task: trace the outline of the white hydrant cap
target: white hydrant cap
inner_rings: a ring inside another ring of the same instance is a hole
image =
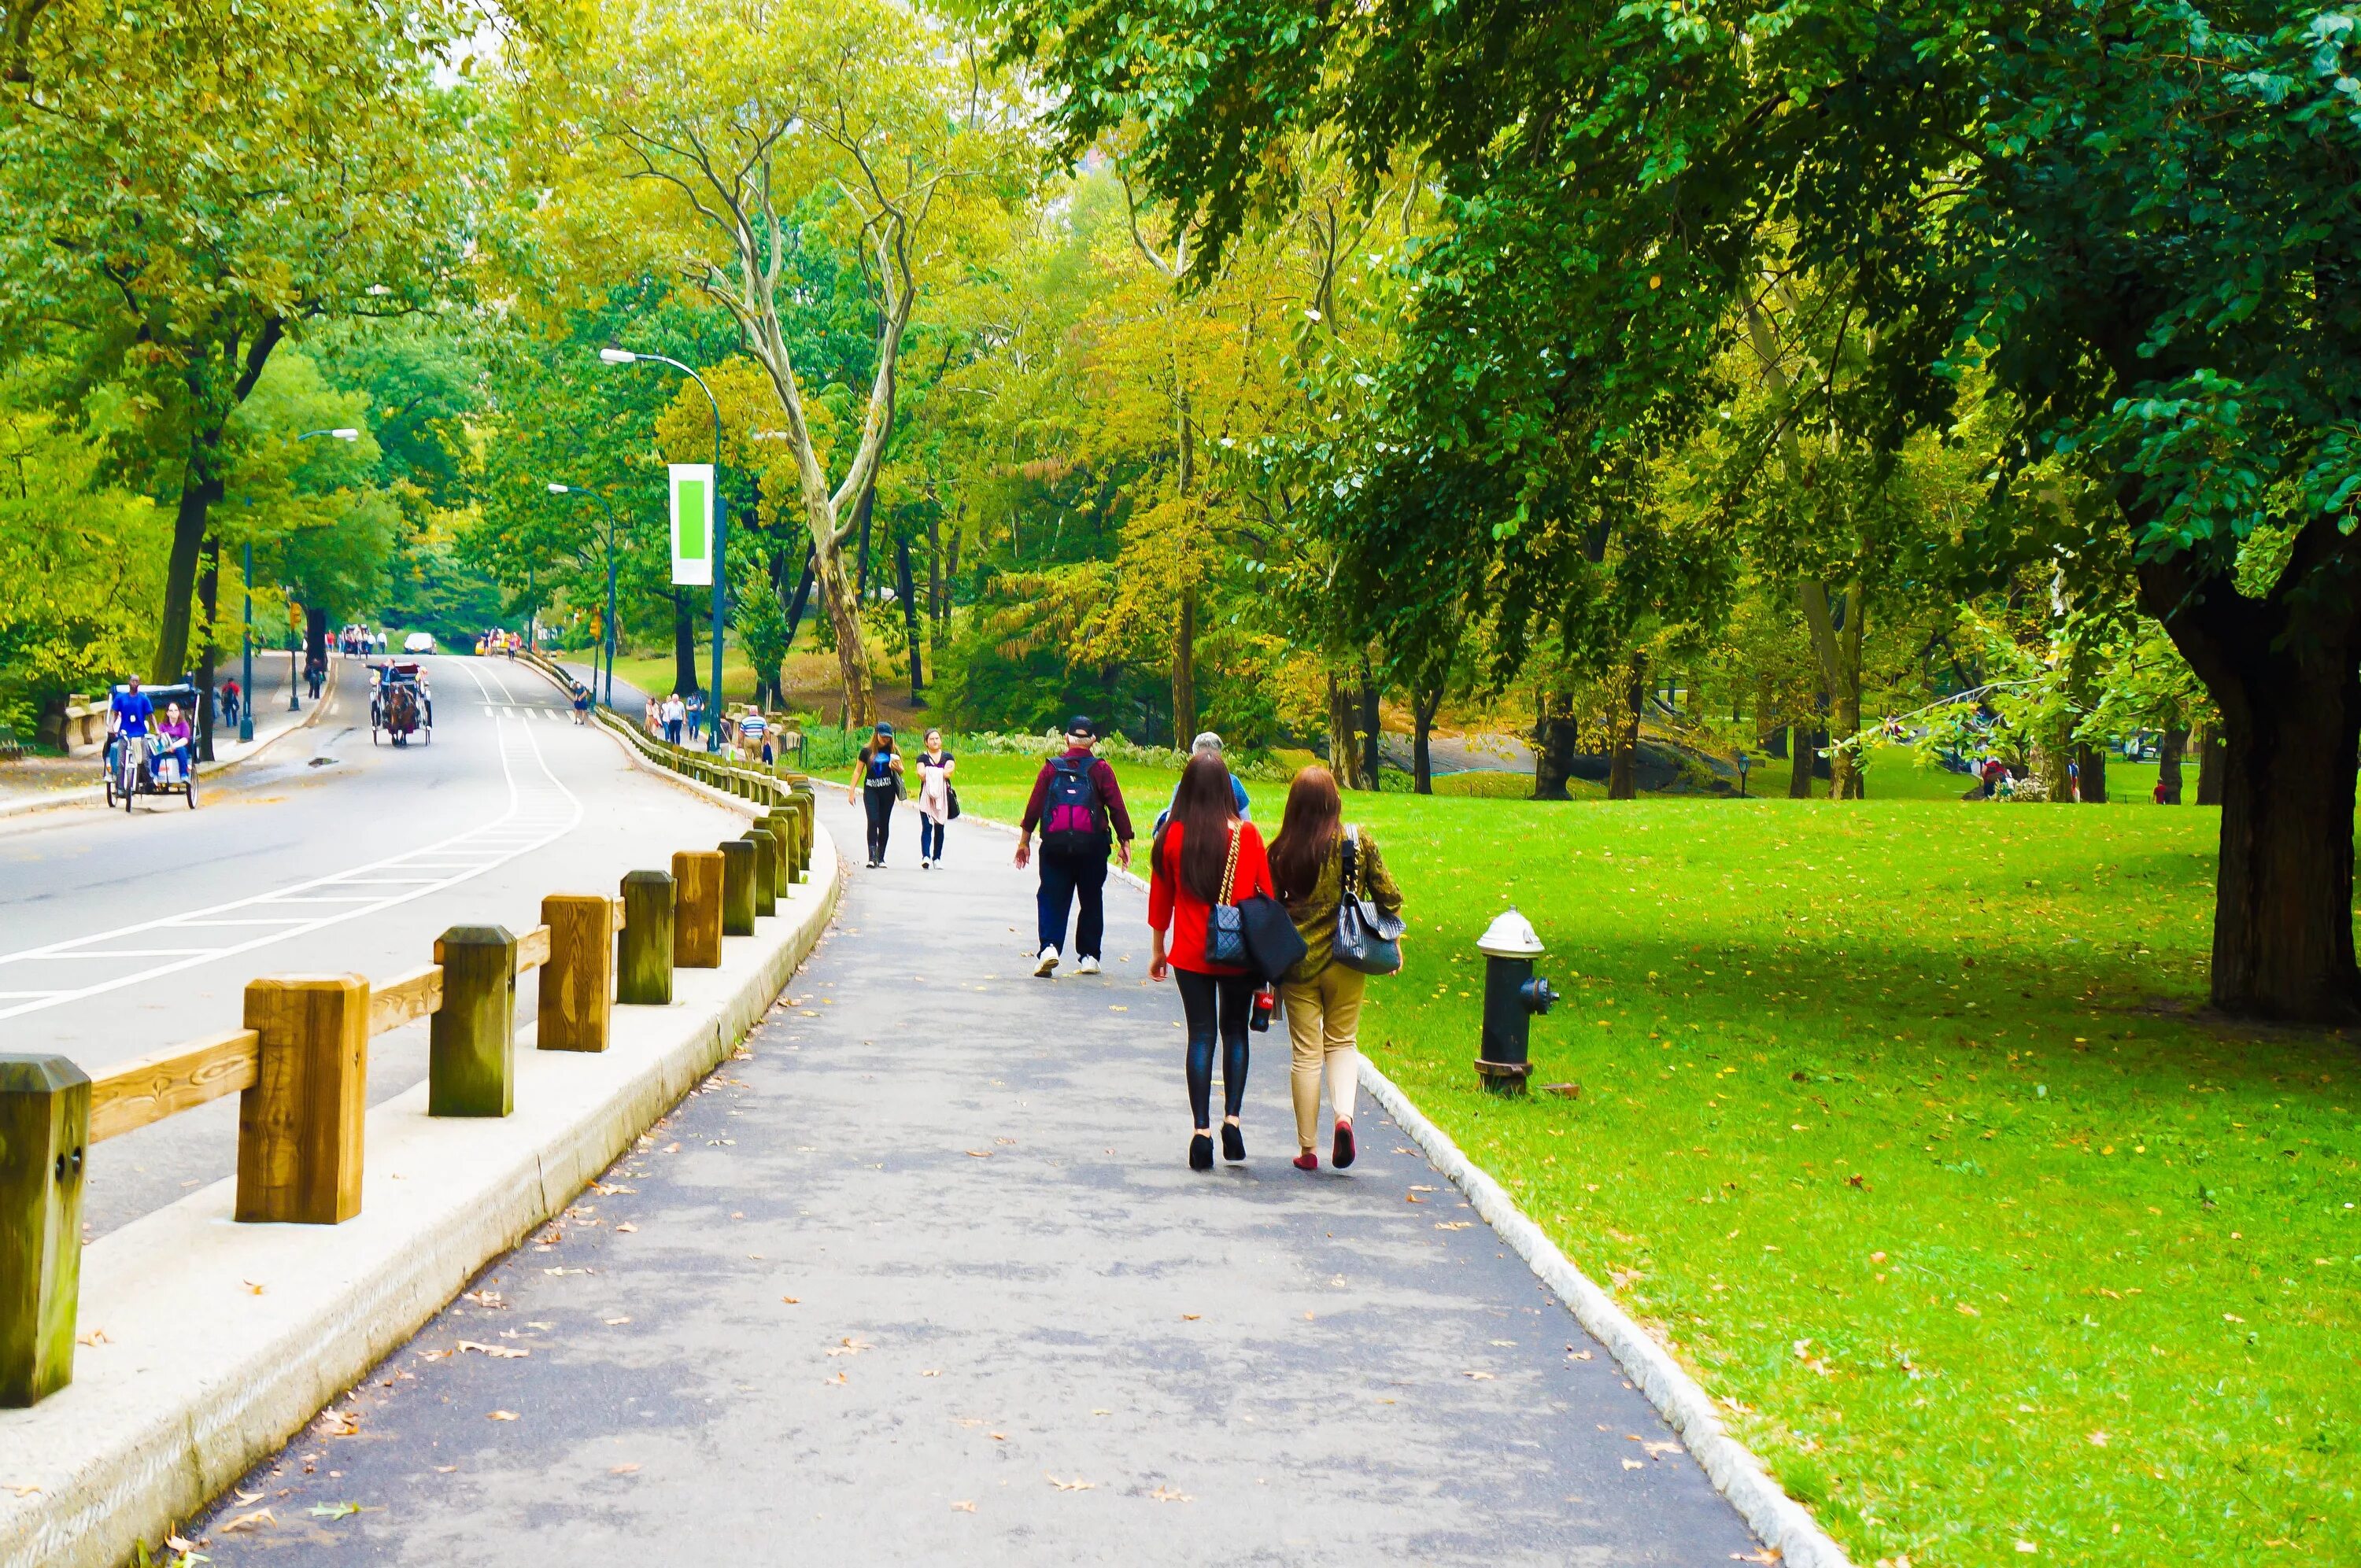
[[[1478,939],[1477,950],[1488,957],[1506,958],[1529,958],[1540,956],[1545,950],[1531,923],[1512,906],[1496,918]]]

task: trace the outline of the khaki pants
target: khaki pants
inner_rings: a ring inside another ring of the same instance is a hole
[[[1311,982],[1284,982],[1279,988],[1291,1043],[1290,1088],[1300,1146],[1315,1147],[1322,1078],[1324,1065],[1334,1115],[1350,1121],[1356,1094],[1358,1064],[1357,1025],[1367,977],[1332,962]]]

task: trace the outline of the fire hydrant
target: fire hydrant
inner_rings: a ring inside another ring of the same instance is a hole
[[[1558,997],[1547,981],[1533,974],[1533,959],[1545,951],[1531,923],[1511,905],[1490,924],[1477,944],[1487,959],[1481,1053],[1475,1064],[1484,1089],[1507,1097],[1525,1094],[1532,1068],[1529,1058],[1530,1018],[1546,1013]]]

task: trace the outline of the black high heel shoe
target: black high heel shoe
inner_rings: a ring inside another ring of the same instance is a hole
[[[1228,1160],[1234,1162],[1243,1161],[1246,1157],[1241,1129],[1238,1124],[1225,1122],[1222,1125],[1222,1141],[1224,1157]]]
[[[1209,1135],[1198,1132],[1192,1135],[1190,1146],[1189,1163],[1191,1170],[1202,1171],[1210,1170],[1213,1165],[1213,1143]]]

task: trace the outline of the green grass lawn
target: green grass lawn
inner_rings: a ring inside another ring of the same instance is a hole
[[[1353,795],[1347,811],[1382,834],[1414,922],[1405,974],[1375,986],[1362,1033],[1372,1056],[1696,1374],[1768,1465],[1864,1565],[1906,1554],[1917,1567],[2025,1562],[2125,1564],[2361,1561],[2356,1484],[2361,1199],[2349,1047],[2315,1036],[2218,1025],[2195,1012],[2203,995],[2216,813],[1875,799],[1858,806],[1666,799],[1566,806],[1475,798]],[[1550,946],[1541,967],[1567,998],[1533,1029],[1537,1082],[1578,1081],[1580,1098],[1499,1102],[1475,1089],[1483,925],[1514,901]],[[962,764],[962,800],[980,814],[1014,817],[1033,768],[1016,758]],[[1170,776],[1125,774],[1134,802],[1159,798]]]

